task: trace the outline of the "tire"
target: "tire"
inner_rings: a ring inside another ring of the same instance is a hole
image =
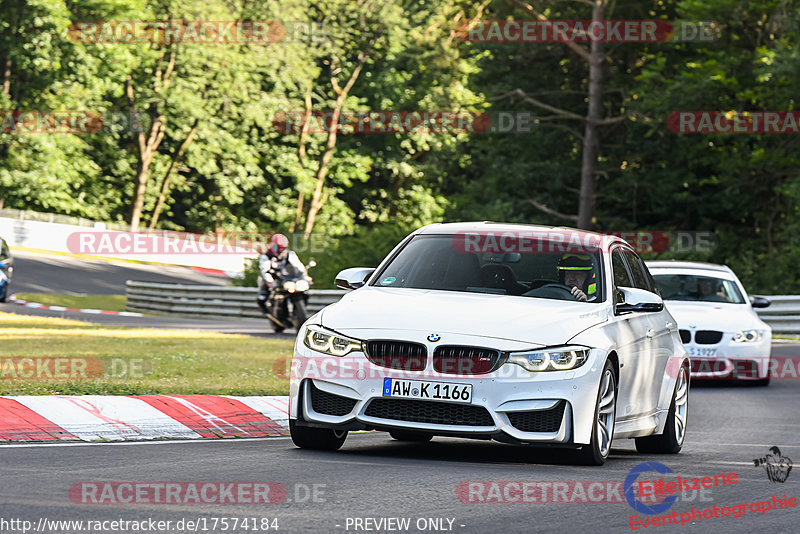
[[[765,387],[770,384],[771,376],[771,358],[768,362],[768,366],[767,373],[766,377],[762,379],[758,379],[750,382],[751,385],[755,387]]]
[[[0,296],[0,302],[4,303],[8,302],[9,296],[10,298],[10,284],[6,283],[4,289],[3,287],[3,292]]]
[[[289,421],[291,439],[296,446],[300,448],[307,449],[333,451],[338,450],[344,443],[347,437],[348,431],[338,431],[333,429],[298,426],[294,420]]]
[[[688,413],[689,379],[689,369],[684,366],[680,369],[663,433],[658,435],[635,438],[636,450],[641,453],[668,454],[675,454],[680,451],[685,440],[687,418]]]
[[[272,329],[274,333],[281,333],[284,331],[284,327],[280,325],[274,321],[270,320],[271,326],[272,324]]]
[[[428,442],[433,438],[433,434],[425,432],[398,430],[390,431],[389,434],[392,438],[398,441],[413,442]]]
[[[590,443],[581,447],[577,454],[578,464],[596,466],[603,465],[609,456],[616,418],[616,401],[617,397],[616,380],[613,365],[610,361],[606,361],[601,376],[594,413],[591,437]]]
[[[267,301],[267,316],[270,321],[274,333],[280,333],[284,331],[286,327],[287,312],[286,303],[285,301],[280,302],[276,302],[274,298]]]
[[[305,300],[301,297],[294,300],[293,304],[294,310],[295,327],[298,331],[301,326],[308,318],[306,309],[306,305]]]

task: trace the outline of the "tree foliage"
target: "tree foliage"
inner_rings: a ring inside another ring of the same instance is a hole
[[[128,0],[76,2],[69,0],[0,0],[0,110],[92,110],[107,119],[101,132],[81,134],[15,134],[0,130],[0,198],[3,206],[195,232],[223,230],[305,232],[339,239],[327,252],[316,254],[318,284],[326,287],[338,267],[375,264],[407,230],[435,221],[494,220],[557,225],[577,224],[584,152],[590,78],[586,59],[564,43],[479,43],[462,40],[458,25],[472,19],[589,19],[593,12],[586,2],[535,0],[400,0],[228,1]],[[689,257],[730,264],[753,290],[777,293],[800,292],[800,183],[796,134],[675,134],[667,128],[666,117],[675,110],[796,110],[800,9],[797,0],[740,1],[730,0],[620,0],[606,4],[606,18],[714,21],[719,37],[710,41],[608,44],[603,48],[601,117],[607,120],[598,126],[592,226],[599,230],[687,230],[716,232],[718,246],[713,252]],[[282,132],[274,123],[281,112],[397,110],[450,110],[535,112],[537,127],[527,133],[303,134]],[[73,21],[279,20],[289,31],[279,43],[88,43],[68,37]]]

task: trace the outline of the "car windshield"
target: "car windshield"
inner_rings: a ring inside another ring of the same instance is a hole
[[[705,275],[677,274],[659,274],[652,272],[657,287],[660,291],[664,300],[691,301],[714,302],[741,304],[745,302],[742,295],[734,281]]]
[[[601,256],[597,248],[590,252],[581,249],[577,253],[563,252],[567,247],[562,243],[537,243],[538,247],[516,247],[520,252],[468,252],[456,235],[417,235],[391,260],[371,285],[383,287],[427,289],[519,296],[574,301],[579,300],[571,292],[573,287],[580,289],[586,297],[586,302],[599,302],[603,300],[604,291],[602,285]]]

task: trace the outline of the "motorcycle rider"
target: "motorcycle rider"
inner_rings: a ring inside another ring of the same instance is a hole
[[[290,278],[300,278],[307,277],[306,268],[294,251],[288,250],[289,240],[284,234],[274,234],[271,239],[268,248],[259,256],[260,290],[257,302],[263,313],[267,315],[267,303],[271,289],[275,286],[276,281],[272,273],[281,273]]]

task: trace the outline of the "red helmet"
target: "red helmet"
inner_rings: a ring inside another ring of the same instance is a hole
[[[288,239],[285,235],[281,234],[274,234],[271,239],[270,244],[270,248],[276,255],[281,253],[288,247],[289,243]]]

